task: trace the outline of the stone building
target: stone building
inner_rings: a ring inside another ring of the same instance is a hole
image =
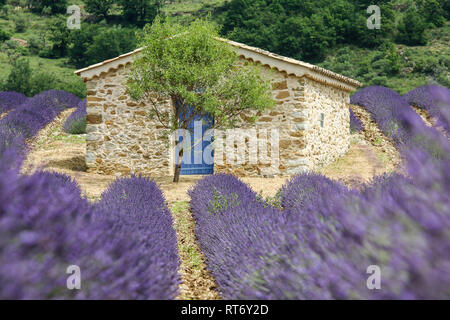
[[[271,78],[276,108],[259,115],[257,122],[253,124],[246,123],[246,115],[242,116],[240,128],[248,130],[237,131],[235,137],[244,132],[256,132],[258,148],[248,149],[238,160],[239,152],[235,152],[234,159],[229,159],[231,150],[237,144],[227,145],[228,135],[217,135],[214,140],[214,164],[205,167],[205,163],[192,166],[183,174],[192,174],[228,172],[243,176],[261,176],[292,175],[328,164],[347,152],[350,143],[349,112],[350,93],[362,85],[359,82],[316,66],[242,44],[222,39],[235,47],[241,59],[260,64]],[[157,122],[148,116],[149,108],[146,103],[133,101],[127,94],[125,84],[131,63],[141,49],[137,50],[77,71],[75,73],[83,78],[87,87],[87,144],[86,161],[89,172],[122,175],[133,173],[141,173],[147,175],[173,175],[175,152],[173,147],[174,142],[163,138],[165,129]],[[173,111],[174,107],[170,100],[159,99],[159,107]],[[267,157],[275,160],[268,163],[257,156],[265,152]],[[250,158],[252,153],[256,153],[257,161],[245,161],[242,157]],[[245,143],[250,140],[246,137],[241,141]]]

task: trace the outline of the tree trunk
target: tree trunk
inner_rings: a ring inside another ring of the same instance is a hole
[[[174,183],[178,183],[179,181],[181,171],[183,155],[184,153],[184,149],[182,146],[179,151],[179,153],[177,161],[175,168],[174,178],[173,181]],[[183,142],[184,144],[184,141]]]

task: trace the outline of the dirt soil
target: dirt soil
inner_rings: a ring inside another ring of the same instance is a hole
[[[0,115],[0,120],[1,120],[6,116],[7,116],[10,111],[2,113]]]
[[[62,132],[62,126],[65,121],[75,109],[71,109],[64,112],[40,132],[37,137],[29,141],[30,152],[22,170],[22,174],[29,174],[39,169],[59,172],[72,176],[80,186],[84,195],[92,201],[99,200],[103,191],[118,177],[110,175],[102,175],[86,172],[85,156],[86,150],[86,135],[72,135]],[[172,212],[174,220],[174,227],[177,233],[179,253],[181,259],[180,274],[182,278],[178,299],[198,299],[203,300],[220,299],[216,283],[207,270],[205,259],[195,235],[195,223],[189,208],[189,197],[187,192],[203,176],[182,176],[178,184],[172,183],[172,177],[152,177],[160,186],[166,198],[167,204]],[[366,129],[362,133],[352,135],[351,146],[347,154],[331,164],[319,170],[319,172],[333,179],[341,181],[350,187],[357,187],[370,180],[376,175],[396,170],[400,161],[400,157],[390,141],[383,135],[371,119],[369,114],[360,108],[353,107],[355,114],[360,117]],[[273,197],[278,191],[288,178],[249,178],[241,178],[246,183],[257,193],[261,193],[263,197]]]
[[[427,126],[430,127],[434,126],[436,121],[435,120],[435,119],[430,116],[425,110],[414,106],[411,106],[414,110],[422,119]]]

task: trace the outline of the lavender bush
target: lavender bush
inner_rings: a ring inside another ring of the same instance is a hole
[[[259,274],[266,263],[276,256],[283,258],[279,248],[283,236],[282,227],[283,217],[278,210],[266,206],[256,199],[256,194],[242,182],[230,175],[216,175],[206,177],[198,182],[195,188],[189,191],[191,198],[191,206],[196,222],[195,231],[208,262],[207,266],[218,284],[222,296],[227,299],[235,299],[270,298],[270,293],[265,290],[268,286],[262,278],[262,283],[253,287],[256,279],[260,279]]]
[[[177,286],[177,268],[178,264],[174,232],[160,192],[155,185],[145,181],[123,180],[113,185],[105,195],[105,200],[94,207],[82,198],[78,186],[68,177],[60,174],[39,172],[31,176],[23,176],[12,170],[1,170],[0,175],[0,299],[170,299],[174,297]],[[69,265],[78,265],[81,270],[81,290],[68,290],[66,286],[67,275],[66,270]],[[125,192],[137,192],[126,199],[122,197]],[[143,200],[137,204],[133,201]],[[113,188],[117,188],[116,195]]]
[[[360,90],[352,96],[351,103],[364,107],[372,116],[384,134],[392,139],[402,154],[414,148],[419,147],[436,157],[442,157],[442,146],[449,143],[448,139],[435,129],[427,127],[419,116],[399,94],[387,88],[379,86],[371,86]]]
[[[79,98],[67,92],[54,90],[50,90],[37,95],[32,98],[30,98],[24,103],[15,109],[0,121],[0,127],[5,127],[16,134],[22,134],[25,138],[29,138],[37,134],[37,132],[54,119],[63,110],[77,106],[80,102]]]
[[[103,221],[113,221],[114,227],[114,235],[126,237],[136,237],[137,242],[128,254],[133,261],[128,264],[126,269],[122,270],[128,277],[127,290],[132,295],[133,299],[174,299],[178,290],[179,278],[178,272],[179,262],[177,251],[177,239],[171,214],[166,205],[162,192],[154,182],[142,177],[133,177],[116,180],[102,196],[101,201],[95,205],[95,212],[96,220]]]
[[[450,299],[450,276],[447,271],[450,267],[450,197],[448,193],[450,186],[450,147],[447,140],[435,135],[435,131],[423,129],[422,125],[415,126],[415,117],[399,117],[402,128],[411,137],[402,149],[406,165],[406,176],[397,174],[377,178],[375,182],[361,191],[349,190],[343,186],[320,175],[304,174],[293,178],[282,188],[281,197],[284,211],[264,207],[251,190],[236,178],[224,175],[211,176],[201,180],[191,192],[191,206],[197,222],[196,233],[208,260],[208,267],[216,279],[224,297],[232,299]],[[381,271],[381,290],[370,290],[367,286],[368,266],[378,266]],[[425,143],[418,143],[418,136],[433,135],[424,138]]]
[[[450,220],[449,213],[450,198],[447,193],[450,180],[449,162],[437,160],[426,153],[417,151],[409,155],[409,173],[414,175],[414,180],[399,175],[382,177],[360,193],[351,191],[321,176],[308,175],[295,177],[283,189],[283,202],[293,206],[280,211],[263,207],[245,185],[232,176],[217,175],[205,178],[190,192],[192,209],[197,222],[196,233],[207,258],[209,269],[215,277],[224,298],[233,299],[446,299],[450,298],[448,269],[450,265]],[[372,265],[380,266],[382,281],[381,290],[369,290],[367,286],[367,268]],[[299,194],[300,200],[295,199],[295,194]],[[301,193],[302,186],[306,191]]]
[[[87,114],[86,107],[86,99],[79,103],[76,110],[70,115],[66,121],[63,126],[63,128],[66,133],[75,134],[82,134],[86,133],[86,118]]]
[[[27,100],[28,98],[24,95],[20,93],[14,92],[0,92],[0,114],[7,112],[19,106]]]
[[[352,109],[350,109],[350,126],[351,132],[361,132],[364,128],[363,124],[359,118],[355,116],[355,115]]]
[[[383,133],[392,138],[397,145],[402,145],[411,143],[412,137],[412,132],[408,130],[411,126],[422,129],[425,125],[422,120],[399,94],[387,88],[380,86],[372,86],[360,90],[353,95],[350,103],[364,107],[371,115],[377,123]],[[404,126],[404,118],[407,118],[408,126]]]
[[[437,85],[425,85],[427,86],[422,86],[415,89],[403,96],[406,101],[411,105],[424,109],[433,117],[437,120],[436,126],[441,126],[448,132],[450,132],[450,89]]]
[[[33,97],[5,117],[0,124],[0,299],[171,299],[175,297],[179,281],[177,270],[179,265],[175,233],[170,216],[161,192],[155,184],[143,178],[126,179],[118,181],[109,188],[101,202],[94,206],[81,196],[80,188],[69,177],[54,173],[37,173],[31,176],[19,175],[20,164],[26,150],[25,139],[33,136],[63,110],[79,104],[79,99],[63,92],[51,91]],[[66,286],[67,268],[72,265],[80,266],[82,276],[82,290],[68,290]]]

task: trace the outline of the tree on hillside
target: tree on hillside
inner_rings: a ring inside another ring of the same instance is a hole
[[[128,85],[128,90],[133,99],[151,101],[151,108],[149,116],[159,121],[169,134],[181,129],[188,130],[190,124],[195,117],[208,114],[214,119],[214,127],[232,127],[239,116],[252,110],[263,110],[271,107],[275,104],[272,98],[270,82],[263,78],[258,67],[241,63],[234,49],[228,44],[216,39],[218,32],[217,28],[209,22],[202,20],[197,20],[188,26],[175,25],[169,21],[163,22],[158,17],[153,24],[145,26],[142,38],[143,53],[133,62],[132,71]],[[161,111],[158,106],[157,101],[153,101],[155,96],[170,98],[176,107],[174,112]],[[184,153],[183,146],[180,146],[177,163],[175,167],[174,182],[178,182]]]
[[[25,58],[21,57],[13,57],[11,63],[11,71],[6,81],[5,86],[5,91],[14,91],[22,93],[26,95],[30,95],[31,91],[31,82],[32,72],[30,66],[29,60]]]
[[[417,4],[419,9],[419,13],[423,16],[427,23],[432,23],[436,27],[442,27],[446,22],[444,10],[441,4],[436,0],[417,0]]]
[[[42,13],[43,9],[46,8],[50,8],[52,14],[59,13],[66,13],[68,5],[68,4],[67,0],[27,0],[29,6],[33,12]]]
[[[100,29],[98,33],[94,36],[91,44],[87,48],[85,55],[87,60],[86,64],[92,64],[118,56],[123,53],[133,51],[137,45],[137,40],[133,29],[117,27],[108,28]]]
[[[157,5],[154,0],[117,0],[123,9],[123,15],[125,20],[142,28],[146,23],[151,23],[156,16],[159,10]]]
[[[400,21],[398,26],[398,30],[397,41],[404,44],[412,46],[417,45],[427,45],[427,38],[425,33],[427,26],[425,20],[421,15],[415,8],[412,7],[408,9],[405,15]]]
[[[64,57],[66,56],[69,39],[70,34],[70,30],[67,26],[67,20],[63,17],[57,17],[52,19],[50,24],[49,31],[49,40],[52,41],[52,55],[55,57]]]
[[[96,16],[101,17],[106,19],[111,8],[115,1],[116,0],[85,0],[86,10],[90,13],[94,14]]]

